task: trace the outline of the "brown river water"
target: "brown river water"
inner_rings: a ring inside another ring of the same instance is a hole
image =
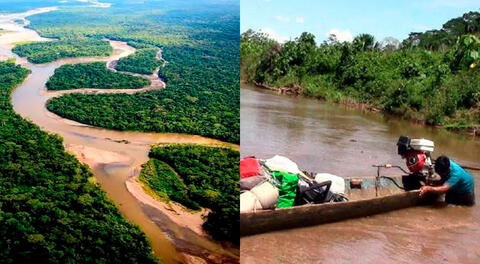
[[[426,138],[435,141],[434,157],[444,153],[463,165],[480,167],[480,140],[441,129],[415,124],[404,120],[375,113],[362,112],[339,105],[301,97],[284,96],[247,85],[241,85],[241,157],[253,155],[260,158],[268,158],[278,154],[289,157],[305,170],[316,172],[327,172],[346,177],[353,176],[373,176],[377,171],[370,165],[390,163],[404,166],[404,162],[397,154],[396,145],[399,135],[408,135],[414,138]],[[310,227],[272,232],[241,238],[241,263],[383,263],[480,263],[480,205],[473,207],[447,206],[438,207],[416,207],[369,217]],[[476,194],[480,193],[480,173],[471,171],[476,181]],[[394,169],[383,174],[400,174]]]
[[[102,58],[80,58],[62,59],[51,63],[41,64],[33,64],[11,53],[12,43],[23,41],[34,41],[47,40],[42,38],[34,31],[14,23],[14,19],[24,19],[29,15],[55,10],[54,9],[42,9],[32,10],[25,13],[0,16],[0,28],[6,29],[11,32],[0,36],[0,59],[15,57],[18,63],[32,71],[29,77],[15,89],[12,95],[12,102],[15,111],[28,120],[40,126],[43,130],[60,135],[63,139],[66,148],[91,167],[99,183],[127,219],[141,227],[149,239],[156,254],[163,259],[164,263],[173,263],[186,262],[200,258],[233,261],[238,260],[238,249],[224,247],[203,236],[198,235],[184,226],[178,225],[162,212],[150,204],[140,201],[127,190],[126,183],[133,176],[138,175],[139,167],[148,160],[148,154],[151,144],[160,143],[174,143],[227,144],[216,140],[192,135],[161,133],[123,132],[104,129],[88,126],[61,118],[48,111],[45,106],[46,101],[50,98],[60,94],[46,91],[45,84],[49,77],[53,75],[55,69],[65,64],[99,61],[104,61],[108,64],[115,60],[133,53],[135,49],[120,41],[109,41],[114,49],[113,56]]]

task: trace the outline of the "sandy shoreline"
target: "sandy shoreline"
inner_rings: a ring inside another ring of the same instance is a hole
[[[140,167],[132,178],[131,176],[125,183],[128,190],[137,200],[158,210],[168,217],[173,222],[180,226],[188,228],[203,237],[209,238],[208,234],[206,234],[202,227],[204,221],[203,218],[208,212],[205,208],[197,212],[189,210],[175,202],[171,201],[172,202],[160,201],[159,199],[155,199],[152,195],[148,194],[145,186],[138,181]]]
[[[92,168],[96,167],[100,165],[109,164],[123,164],[127,165],[132,164],[132,160],[126,155],[121,154],[116,152],[103,150],[97,148],[74,144],[66,144],[66,150],[72,153],[83,163],[88,164]]]
[[[202,225],[204,221],[203,217],[208,214],[208,210],[192,211],[173,201],[168,202],[157,199],[149,193],[154,191],[148,190],[138,179],[141,167],[133,171],[133,175],[125,182],[125,186],[130,194],[141,204],[143,209],[149,216],[151,220],[170,236],[174,243],[178,247],[179,252],[183,259],[183,263],[199,264],[216,263],[238,263],[238,256],[226,251],[222,253],[214,252],[210,251],[195,244],[195,242],[189,240],[190,235],[181,231],[172,229],[182,229],[189,230],[202,238],[215,243],[203,229]],[[133,161],[127,155],[116,152],[103,150],[97,148],[73,144],[66,144],[66,150],[76,156],[79,161],[87,165],[91,168],[99,168],[103,166],[115,165],[122,166],[131,166]],[[179,233],[184,235],[177,237]]]
[[[2,33],[2,37],[0,40],[0,44],[5,47],[9,49],[13,48],[14,44],[15,43],[27,41],[48,41],[51,39],[41,37],[32,30],[24,30],[24,27],[30,23],[26,18],[27,17],[33,15],[50,12],[53,11],[58,10],[58,7],[48,7],[44,8],[40,8],[21,13],[17,13],[5,15],[0,15],[0,28],[8,32]],[[24,20],[26,24],[20,25],[12,21],[17,20]]]

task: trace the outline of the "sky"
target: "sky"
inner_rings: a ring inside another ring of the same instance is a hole
[[[460,16],[468,11],[480,11],[480,0],[356,0],[240,0],[241,18],[241,32],[251,29],[264,32],[281,43],[297,37],[303,32],[310,32],[316,36],[317,43],[327,39],[330,33],[334,33],[339,41],[351,41],[357,34],[366,33],[373,34],[378,41],[388,37],[393,37],[401,41],[406,38],[410,32],[421,32],[432,29],[440,29],[443,24],[450,19]]]

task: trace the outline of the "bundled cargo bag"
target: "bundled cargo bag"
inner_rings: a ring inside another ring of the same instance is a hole
[[[317,173],[315,177],[315,181],[319,183],[321,183],[327,181],[331,181],[331,185],[330,190],[333,193],[344,195],[345,193],[345,181],[342,177],[327,173]]]
[[[263,176],[251,176],[253,177],[241,178],[240,181],[240,189],[243,190],[250,190],[261,183],[267,180],[267,177]]]
[[[241,193],[240,198],[240,212],[243,213],[248,212],[252,212],[256,210],[260,210],[263,208],[262,207],[259,201],[256,196],[252,192],[248,191]]]
[[[260,175],[262,171],[259,161],[256,158],[252,157],[248,157],[240,160],[240,177],[242,178],[246,178]]]
[[[271,183],[269,181],[265,181],[251,189],[251,191],[256,197],[260,203],[262,207],[262,209],[274,209],[276,206],[278,202],[279,198],[279,191],[276,186],[275,186]]]
[[[275,171],[293,174],[302,174],[296,163],[289,159],[285,157],[278,155],[273,156],[275,157],[266,160],[265,162],[265,166],[271,171]]]
[[[290,173],[276,171],[272,173],[274,178],[280,182],[279,191],[279,197],[277,205],[277,208],[286,208],[294,206],[297,191],[297,187],[299,178],[298,175]]]

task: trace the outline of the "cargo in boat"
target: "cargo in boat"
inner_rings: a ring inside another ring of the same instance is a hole
[[[287,208],[267,210],[260,210],[240,214],[240,231],[242,236],[268,232],[270,231],[302,227],[368,216],[414,206],[421,204],[423,202],[419,197],[419,191],[404,191],[396,186],[402,186],[402,176],[397,176],[393,177],[381,177],[345,178],[345,195],[349,201],[342,202],[315,204],[309,204]]]

